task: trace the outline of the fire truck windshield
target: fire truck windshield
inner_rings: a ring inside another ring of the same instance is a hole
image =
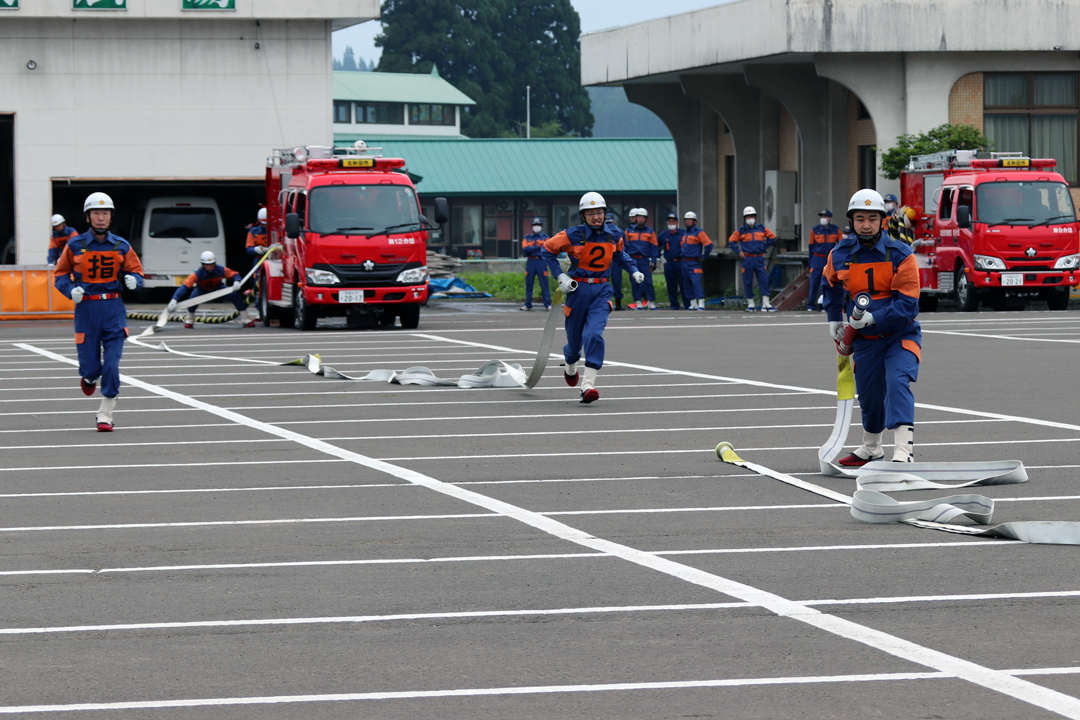
[[[403,232],[421,227],[419,205],[412,187],[398,185],[335,185],[314,188],[310,193],[309,208],[309,227],[311,231],[323,235],[339,234],[350,235],[368,235],[390,228]]]
[[[1024,181],[1020,182],[986,182],[977,186],[975,196],[975,221],[991,225],[1021,225],[1030,227],[1044,225],[1069,223],[1077,221],[1069,187],[1063,183],[1046,181]]]

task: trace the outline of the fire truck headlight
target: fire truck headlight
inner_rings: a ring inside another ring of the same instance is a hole
[[[1062,270],[1075,269],[1080,267],[1080,254],[1075,254],[1073,255],[1063,256],[1056,261],[1054,267],[1055,270]]]
[[[402,271],[397,277],[397,282],[404,284],[416,284],[425,283],[430,279],[426,265],[418,268],[414,268]]]
[[[318,269],[307,268],[305,271],[306,277],[306,281],[308,285],[314,285],[325,286],[339,284],[340,280],[336,274],[332,272]]]
[[[1003,260],[1000,258],[992,256],[975,255],[975,269],[980,270],[1006,270],[1007,268]]]

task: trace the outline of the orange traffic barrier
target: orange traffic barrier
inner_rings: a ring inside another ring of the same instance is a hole
[[[55,289],[52,271],[44,266],[11,266],[0,266],[0,321],[34,319],[72,319],[74,312],[74,303]]]

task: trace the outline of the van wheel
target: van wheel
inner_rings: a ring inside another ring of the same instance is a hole
[[[972,286],[963,268],[959,268],[956,272],[955,283],[955,298],[962,311],[967,312],[973,312],[978,308],[979,300],[976,291]]]
[[[413,329],[418,328],[420,316],[420,304],[411,304],[409,305],[404,305],[399,312],[401,323],[403,329]]]
[[[315,330],[317,323],[317,319],[314,309],[307,305],[304,295],[303,288],[294,284],[293,301],[294,326],[301,331],[306,331]]]

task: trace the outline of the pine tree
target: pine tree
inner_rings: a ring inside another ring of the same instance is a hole
[[[342,63],[342,69],[345,71],[357,71],[358,69],[355,61],[354,52],[351,46],[346,46]]]

